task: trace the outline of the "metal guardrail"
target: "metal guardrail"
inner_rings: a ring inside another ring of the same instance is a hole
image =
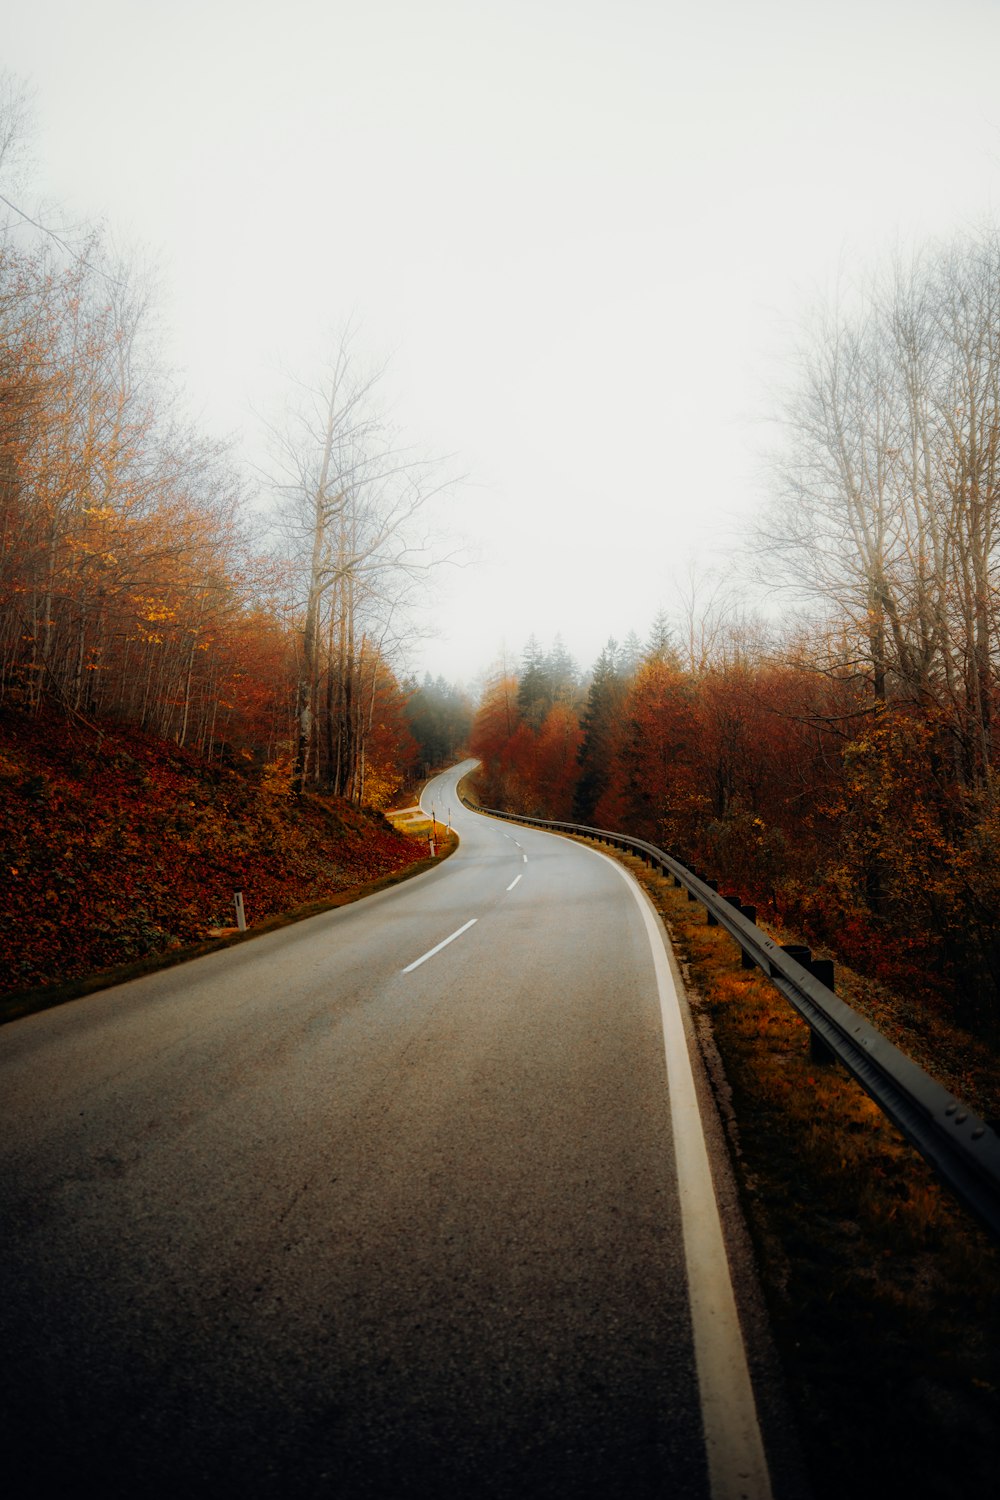
[[[745,964],[758,967],[803,1017],[819,1047],[840,1061],[950,1188],[996,1238],[1000,1239],[1000,1136],[832,991],[832,965],[815,964],[821,978],[800,960],[809,950],[786,950],[757,927],[752,908],[719,893],[713,884],[654,844],[620,833],[572,823],[551,821],[479,806],[458,792],[467,808],[504,820],[598,840],[637,855],[670,876],[706,908],[710,921],[724,928],[741,947]]]

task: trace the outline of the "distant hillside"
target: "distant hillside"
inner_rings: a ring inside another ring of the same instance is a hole
[[[291,797],[282,778],[202,762],[173,745],[122,727],[108,726],[100,737],[57,716],[0,716],[0,991],[15,991],[79,977],[150,954],[199,942],[214,928],[234,925],[233,892],[242,889],[249,924],[311,902],[322,901],[423,859],[427,846],[395,832],[380,815],[365,813],[338,799]]]

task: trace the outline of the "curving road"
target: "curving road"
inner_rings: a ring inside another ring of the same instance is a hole
[[[430,784],[423,799],[460,831],[461,850],[437,870],[355,905],[4,1028],[0,1035],[0,1385],[5,1471],[19,1496],[98,1490],[108,1496],[462,1497],[768,1497],[769,1488],[680,1024],[661,933],[639,891],[611,861],[569,841],[475,816],[458,804],[455,769]]]

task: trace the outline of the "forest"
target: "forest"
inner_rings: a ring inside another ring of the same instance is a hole
[[[294,798],[317,792],[379,810],[467,745],[483,760],[483,800],[539,815],[613,826],[656,840],[868,973],[932,992],[984,1026],[1000,1016],[998,733],[1000,461],[1000,235],[990,224],[892,261],[821,307],[803,333],[787,382],[765,506],[742,554],[753,563],[749,595],[718,591],[656,620],[646,639],[611,640],[585,677],[558,639],[545,649],[532,637],[516,670],[493,673],[475,715],[463,690],[404,671],[415,601],[428,595],[442,552],[429,543],[423,513],[450,476],[403,444],[380,402],[380,371],[363,366],[348,330],[332,341],[325,365],[295,375],[284,412],[268,426],[267,514],[237,452],[198,430],[159,358],[156,301],[139,269],[114,255],[98,229],[68,244],[28,219],[7,196],[0,243],[0,722],[44,721],[99,749],[111,726],[127,727]],[[17,97],[9,85],[0,113],[0,179],[18,149]]]
[[[783,442],[772,466],[769,503],[745,547],[773,607],[754,610],[723,589],[675,620],[660,616],[645,642],[611,640],[584,682],[558,640],[547,652],[532,638],[516,671],[495,673],[475,720],[470,748],[483,760],[481,800],[534,814],[628,831],[654,840],[863,971],[932,996],[981,1027],[996,1028],[1000,995],[1000,833],[997,728],[1000,617],[997,570],[1000,517],[1000,238],[989,226],[882,269],[818,315],[804,334],[782,417]]]
[[[205,435],[187,413],[184,390],[162,361],[158,302],[139,261],[113,253],[107,233],[83,226],[67,237],[29,216],[16,202],[25,95],[14,79],[0,74],[0,869],[7,899],[0,914],[3,990],[35,988],[195,944],[234,921],[233,890],[242,889],[252,923],[324,900],[418,862],[427,851],[377,817],[464,742],[472,710],[463,693],[440,680],[414,681],[405,668],[419,602],[431,593],[439,553],[424,540],[423,510],[447,476],[403,446],[380,401],[380,370],[363,367],[350,328],[332,336],[328,361],[290,377],[284,408],[264,425],[268,467],[257,475],[233,445]]]
[[[428,499],[448,481],[432,463],[403,450],[379,400],[380,371],[362,367],[350,328],[332,337],[329,358],[315,370],[293,372],[284,409],[266,427],[268,471],[254,481],[233,446],[204,435],[187,415],[183,392],[161,363],[156,299],[139,265],[113,253],[102,230],[78,230],[73,244],[29,218],[5,192],[0,239],[0,712],[33,715],[49,708],[99,740],[104,722],[126,723],[212,761],[263,771],[297,791],[318,790],[381,809],[431,760],[419,730],[440,738],[441,726],[427,705],[451,689],[406,678],[401,650],[413,633],[412,597],[427,593],[439,554],[425,541],[419,523]],[[6,76],[0,80],[0,184],[13,179],[23,132],[23,91]],[[468,713],[458,693],[449,710]]]
[[[46,244],[20,245],[11,237],[0,243],[0,708],[35,713],[43,703],[57,705],[75,724],[95,727],[105,718],[127,722],[212,760],[225,755],[285,772],[297,790],[321,787],[358,804],[385,807],[423,757],[406,715],[414,685],[396,676],[407,586],[427,562],[413,556],[404,526],[422,502],[421,476],[406,471],[387,482],[385,438],[372,441],[378,414],[358,412],[371,384],[354,380],[345,345],[310,387],[282,440],[277,545],[265,547],[235,456],[184,424],[157,376],[144,336],[142,299],[122,268],[104,266],[98,241],[89,246],[87,260],[59,268]]]

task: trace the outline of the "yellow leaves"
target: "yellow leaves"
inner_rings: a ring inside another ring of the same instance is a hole
[[[290,755],[285,754],[265,765],[261,778],[261,788],[271,795],[290,796],[293,770],[293,763]]]
[[[386,761],[373,760],[369,762],[365,783],[364,804],[377,809],[383,809],[390,804],[403,783],[403,777],[394,765]]]

